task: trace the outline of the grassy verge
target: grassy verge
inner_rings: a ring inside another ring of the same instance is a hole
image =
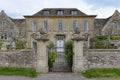
[[[20,76],[34,77],[37,77],[37,73],[34,71],[30,69],[23,68],[19,68],[7,67],[0,67],[0,75],[5,75],[9,76],[13,75],[17,76],[15,75]]]
[[[120,78],[120,69],[116,68],[93,68],[95,69],[86,70],[86,71],[82,73],[85,77],[90,78]]]

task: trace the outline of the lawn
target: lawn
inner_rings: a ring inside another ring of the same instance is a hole
[[[88,78],[120,78],[120,69],[118,68],[94,68],[92,69],[87,70],[84,72],[82,72],[83,75]]]
[[[0,75],[14,76],[22,76],[33,77],[37,77],[37,73],[34,71],[30,69],[23,68],[19,68],[9,67],[0,67]]]

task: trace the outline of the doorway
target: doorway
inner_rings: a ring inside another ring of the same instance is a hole
[[[57,53],[64,53],[64,36],[57,36]]]

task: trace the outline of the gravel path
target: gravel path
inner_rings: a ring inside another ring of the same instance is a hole
[[[23,77],[19,76],[0,76],[0,80],[120,80],[120,79],[87,79],[80,75],[81,74],[69,73],[48,73],[46,74],[42,74],[36,78]]]

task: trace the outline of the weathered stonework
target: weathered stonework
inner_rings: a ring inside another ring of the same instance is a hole
[[[83,41],[80,41],[74,40],[73,53],[74,51],[73,62],[73,67],[72,68],[73,72],[77,73],[83,71],[84,70],[83,59]]]
[[[36,39],[37,41],[37,58],[36,67],[36,71],[39,73],[47,73],[48,71],[48,56],[47,47],[47,43],[48,39],[44,36],[45,37],[42,37],[38,39]],[[41,48],[40,49],[40,47],[41,47]]]
[[[36,67],[36,54],[34,50],[24,50],[22,51],[3,51],[5,52],[1,51],[0,52],[0,66],[5,67],[17,67],[30,68],[35,69]]]
[[[112,50],[104,49],[97,49],[99,50],[91,49],[93,50],[84,51],[84,67],[85,69],[94,68],[120,68],[120,50],[110,49]]]

